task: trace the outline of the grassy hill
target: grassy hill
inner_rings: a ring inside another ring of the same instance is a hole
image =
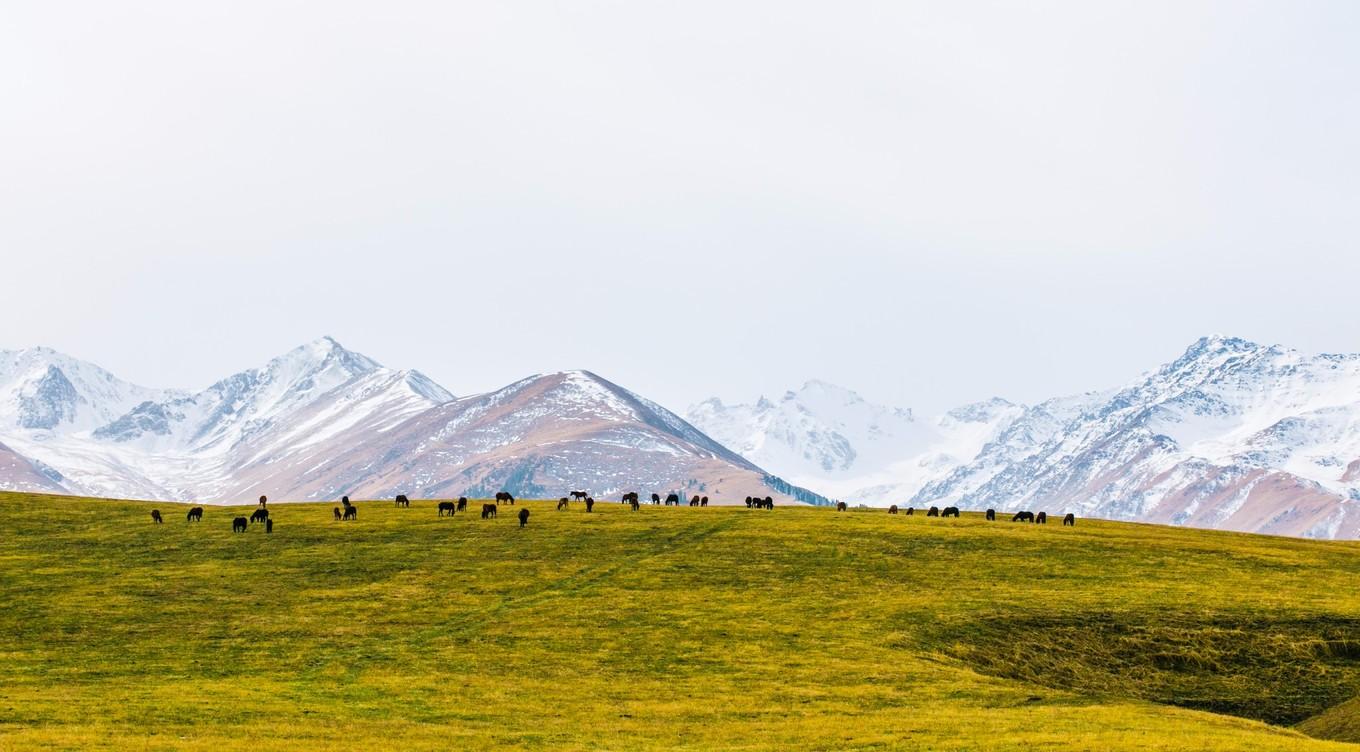
[[[1360,687],[1360,546],[1083,520],[1074,528],[888,515],[881,511],[645,507],[636,514],[613,502],[556,513],[550,503],[530,502],[531,523],[523,530],[512,517],[437,519],[433,502],[361,502],[358,522],[334,523],[330,504],[271,505],[276,531],[232,534],[230,520],[244,509],[208,508],[202,524],[187,524],[182,505],[0,494],[0,749],[476,749],[948,749],[1311,750],[1360,748],[1306,737],[1301,732],[1357,739]],[[150,523],[152,507],[166,515],[164,526]]]

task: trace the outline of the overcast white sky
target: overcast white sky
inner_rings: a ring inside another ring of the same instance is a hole
[[[1360,350],[1360,2],[732,2],[78,2],[9,0],[0,18],[0,348],[51,345],[146,385],[196,388],[326,333],[390,366],[419,368],[458,394],[488,390],[534,372],[585,367],[679,410],[712,394],[743,401],[818,377],[854,388],[871,399],[932,411],[997,394],[1022,401],[1117,384],[1176,355],[1196,337],[1217,331],[1317,351]]]

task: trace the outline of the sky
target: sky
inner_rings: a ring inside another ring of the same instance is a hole
[[[89,360],[144,386],[198,388],[325,334],[394,368],[417,368],[459,395],[491,390],[532,373],[583,367],[679,410],[710,396],[745,402],[819,377],[877,401],[932,412],[996,395],[1022,402],[1120,384],[1171,359],[1202,334],[1221,333],[1318,352],[1360,352],[1360,4],[1352,2],[615,2],[12,2],[0,25],[0,349],[45,345]]]

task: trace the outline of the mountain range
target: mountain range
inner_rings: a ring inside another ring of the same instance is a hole
[[[0,352],[0,487],[88,495],[227,503],[248,501],[259,495],[288,500],[389,497],[401,492],[413,497],[486,496],[503,489],[522,496],[558,496],[580,488],[604,497],[627,491],[709,495],[728,502],[755,495],[818,503],[826,500],[772,476],[656,404],[585,370],[536,375],[489,393],[458,398],[419,372],[389,369],[326,336],[196,392],[151,389],[124,382],[102,368],[46,348]]]
[[[1360,533],[1360,355],[1309,355],[1279,346],[1265,346],[1232,337],[1214,336],[1195,341],[1180,357],[1119,387],[1023,405],[995,399],[958,408],[940,416],[920,419],[907,410],[871,405],[847,390],[814,381],[776,401],[730,406],[714,398],[694,406],[687,414],[693,424],[771,471],[829,495],[877,505],[958,505],[964,508],[1039,509],[1090,516],[1322,538],[1354,538]]]

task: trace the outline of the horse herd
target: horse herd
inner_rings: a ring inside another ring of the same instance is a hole
[[[267,496],[261,495],[258,501],[258,506],[249,517],[234,517],[232,524],[233,532],[246,533],[251,524],[263,522],[266,533],[273,533],[273,522],[267,509]],[[495,494],[495,503],[482,503],[481,519],[496,519],[501,504],[515,505],[515,496],[503,491]],[[593,511],[595,501],[587,491],[574,491],[560,498],[556,507],[558,511],[568,508],[572,501],[583,501],[587,514]],[[347,496],[342,496],[341,506],[333,509],[334,521],[357,521],[358,509]],[[469,502],[468,497],[459,497],[457,501],[440,501],[437,505],[438,517],[452,516],[467,509]],[[1019,511],[1013,516],[1011,521],[1046,524],[1048,515],[1044,512]],[[961,510],[955,506],[940,508],[932,506],[924,511],[925,517],[958,518]],[[774,510],[773,497],[748,497],[744,498],[746,508]],[[677,493],[670,493],[664,499],[654,492],[650,497],[652,505],[680,506],[685,503]],[[640,499],[638,492],[627,492],[621,496],[621,503],[630,505],[633,511],[639,511]],[[203,507],[196,505],[187,512],[186,522],[202,522]],[[687,502],[690,507],[708,507],[708,496],[695,495]],[[521,508],[516,516],[521,527],[526,526],[530,515],[528,508]],[[395,496],[395,506],[409,508],[410,500],[405,494]],[[1075,514],[1069,513],[1062,518],[1062,526],[1075,526]],[[150,514],[154,523],[161,524],[163,519],[159,510],[153,509]],[[985,516],[986,521],[996,521],[996,510],[986,509]],[[844,501],[835,504],[837,512],[845,512],[848,507]],[[898,505],[888,507],[888,514],[895,515],[899,513]],[[913,516],[916,508],[906,507],[904,515]]]
[[[1042,511],[1035,513],[1027,511],[1019,511],[1012,518],[1011,522],[1027,522],[1039,524],[1047,524],[1047,514]],[[932,505],[925,512],[925,516],[947,518],[960,516],[960,510],[953,506],[946,507],[942,510]],[[1075,520],[1074,513],[1067,513],[1062,520],[1063,526],[1075,526]],[[996,521],[996,510],[988,508],[985,513],[985,520],[990,521]],[[889,514],[898,514],[899,510],[897,505],[891,505],[888,510]],[[837,511],[846,511],[846,504],[842,502],[837,502]],[[914,515],[915,509],[908,506],[905,511],[905,515]]]

